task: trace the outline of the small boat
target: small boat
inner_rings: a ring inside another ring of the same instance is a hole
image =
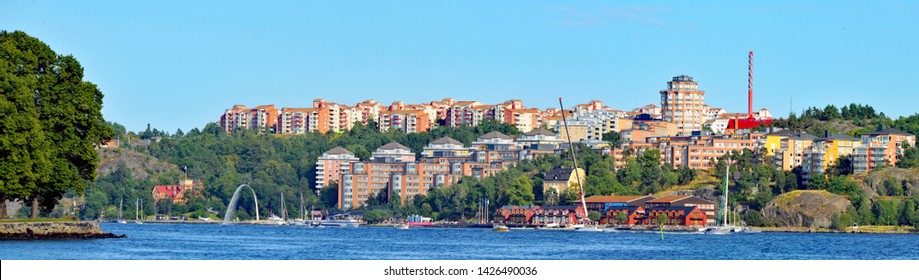
[[[588,226],[581,225],[581,227],[577,227],[575,230],[579,232],[603,232],[603,228],[602,230],[598,225]]]
[[[611,227],[606,227],[608,228],[603,228],[602,230],[603,232],[607,232],[616,233],[620,231],[616,229]]]
[[[360,225],[359,224],[356,220],[352,219],[343,220],[345,219],[341,220],[323,220],[320,222],[320,226],[329,227],[357,227]]]
[[[508,232],[509,230],[507,226],[502,224],[495,224],[492,229],[492,231],[497,232]]]
[[[409,229],[410,227],[409,225],[404,223],[401,223],[394,226],[396,229],[405,230]]]

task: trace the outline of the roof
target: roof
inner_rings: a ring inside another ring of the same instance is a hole
[[[510,112],[527,113],[540,113],[540,110],[535,108],[528,108],[526,109],[509,109]]]
[[[549,181],[568,181],[574,168],[567,168],[557,167],[547,171],[544,180]]]
[[[625,203],[638,199],[646,197],[647,196],[616,196],[593,196],[585,198],[585,202],[598,203],[618,202]]]
[[[815,139],[821,141],[829,140],[833,140],[852,141],[860,141],[860,139],[848,135],[837,133],[827,137],[819,138]]]
[[[430,143],[431,144],[446,144],[463,145],[463,143],[449,137],[443,137],[441,138],[436,140]]]
[[[481,139],[486,139],[497,138],[504,139],[513,140],[513,138],[509,136],[502,133],[496,131],[492,131],[479,137]]]
[[[670,203],[683,199],[690,197],[688,196],[684,196],[677,195],[673,196],[666,196],[648,201],[646,202],[649,203]]]
[[[540,210],[548,211],[553,210],[570,210],[572,211],[578,208],[577,206],[544,206],[539,209]]]
[[[399,143],[395,142],[391,142],[378,148],[378,150],[395,150],[399,149],[408,150],[410,151],[411,149]]]
[[[906,135],[910,136],[914,135],[897,129],[895,128],[887,127],[883,127],[871,132],[865,133],[862,135],[892,135],[890,134],[899,135]]]
[[[340,146],[336,146],[338,147],[333,148],[326,152],[324,153],[327,154],[332,155],[345,154],[350,155],[354,155],[353,153],[346,149]]]
[[[795,132],[791,130],[782,130],[773,132],[767,134],[767,136],[791,136],[795,134]]]
[[[789,136],[788,139],[793,140],[813,140],[817,138],[818,137],[802,132],[800,133],[798,133],[792,136]]]
[[[474,104],[472,103],[477,103],[477,101],[458,101],[453,104],[453,106],[468,106]]]
[[[538,128],[524,134],[526,136],[535,136],[539,135],[550,136],[557,136],[557,134],[541,127]]]
[[[407,109],[405,110],[401,110],[383,111],[379,113],[382,115],[396,115],[403,114],[408,115],[420,113],[423,113],[423,110],[411,110]]]
[[[284,108],[280,111],[287,113],[288,112],[293,112],[308,113],[319,110],[317,109],[319,108]]]

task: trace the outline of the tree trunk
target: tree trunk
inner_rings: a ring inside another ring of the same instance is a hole
[[[39,210],[38,197],[37,195],[32,197],[32,205],[31,216],[30,218],[34,219],[38,218]]]
[[[7,207],[7,201],[6,194],[1,192],[0,193],[0,219],[7,219],[8,217],[6,209]]]

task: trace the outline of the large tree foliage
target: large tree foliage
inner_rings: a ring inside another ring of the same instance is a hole
[[[9,105],[3,111],[13,113],[9,118],[16,123],[4,130],[4,134],[17,131],[24,132],[29,139],[31,147],[16,146],[16,140],[4,145],[13,149],[36,149],[25,153],[31,153],[30,161],[18,157],[9,164],[18,166],[18,170],[41,169],[44,176],[31,180],[4,183],[0,193],[9,193],[11,198],[22,200],[31,199],[33,217],[37,217],[39,204],[44,211],[50,211],[65,192],[72,189],[82,194],[87,182],[94,179],[98,156],[93,146],[112,137],[113,132],[105,123],[101,113],[103,95],[93,83],[83,81],[83,68],[73,56],[57,55],[49,46],[21,31],[11,32],[1,31],[0,38],[3,46],[0,52],[4,66],[0,68],[2,72],[5,98]],[[37,132],[35,118],[41,130],[41,135]],[[44,162],[43,158],[47,159],[50,164]]]

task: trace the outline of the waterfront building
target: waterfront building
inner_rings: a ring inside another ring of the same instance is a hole
[[[707,218],[704,212],[697,207],[683,207],[676,206],[672,207],[651,207],[645,209],[646,214],[645,218],[640,221],[640,224],[645,225],[660,225],[663,219],[663,225],[678,226],[691,226],[700,227],[705,226],[708,224],[714,224],[713,221],[707,223]]]
[[[438,187],[447,187],[459,181],[462,176],[462,170],[447,163],[433,162],[372,161],[370,162],[352,162],[350,172],[343,174],[339,191],[339,204],[342,209],[351,209],[360,207],[371,195],[385,194],[391,199],[399,199],[403,204],[409,202],[416,195],[426,195],[431,188]]]
[[[667,214],[674,213],[680,215],[670,215],[669,218],[678,218],[683,220],[681,225],[698,225],[690,222],[695,221],[700,218],[690,214],[697,211],[702,214],[700,226],[708,225],[712,225],[716,223],[716,208],[715,203],[704,199],[692,196],[677,196],[667,196],[650,200],[645,202],[644,207],[647,210],[649,218],[656,219],[656,215],[653,211],[660,213]],[[692,210],[694,208],[697,210]]]
[[[882,166],[895,166],[905,149],[905,145],[915,146],[916,136],[912,134],[898,130],[894,128],[879,126],[877,130],[862,135],[861,140],[861,146],[855,148],[855,155],[853,159],[853,167],[855,173],[864,173],[875,169]]]
[[[170,200],[174,203],[178,203],[183,204],[187,202],[187,198],[193,195],[200,195],[200,192],[203,188],[203,182],[186,179],[180,179],[178,185],[156,185],[152,191],[152,196],[155,203],[161,200],[166,199]]]
[[[600,224],[609,225],[635,225],[645,218],[646,212],[642,206],[611,206],[601,213],[601,218],[599,221]]]
[[[665,121],[676,124],[677,132],[684,135],[688,135],[692,132],[701,130],[706,112],[704,110],[704,96],[705,92],[698,89],[698,83],[694,81],[692,77],[685,75],[674,76],[668,84],[667,89],[660,91],[661,99],[661,118]]]
[[[651,195],[639,196],[619,196],[611,195],[609,196],[593,196],[585,198],[585,201],[588,211],[604,213],[608,208],[613,207],[639,206],[643,206],[645,202],[655,199]]]
[[[500,208],[493,215],[492,221],[497,223],[521,225],[530,224],[532,223],[532,218],[540,207],[541,206],[518,206],[508,205]]]
[[[532,216],[530,223],[536,225],[556,224],[562,227],[573,224],[577,224],[580,219],[585,218],[584,213],[584,209],[580,206],[539,206],[541,207],[536,207]]]
[[[359,160],[352,152],[339,146],[332,149],[324,153],[317,159],[316,166],[316,179],[315,186],[317,191],[323,188],[333,182],[339,182],[342,175],[348,173],[350,170],[351,163],[358,162]]]

